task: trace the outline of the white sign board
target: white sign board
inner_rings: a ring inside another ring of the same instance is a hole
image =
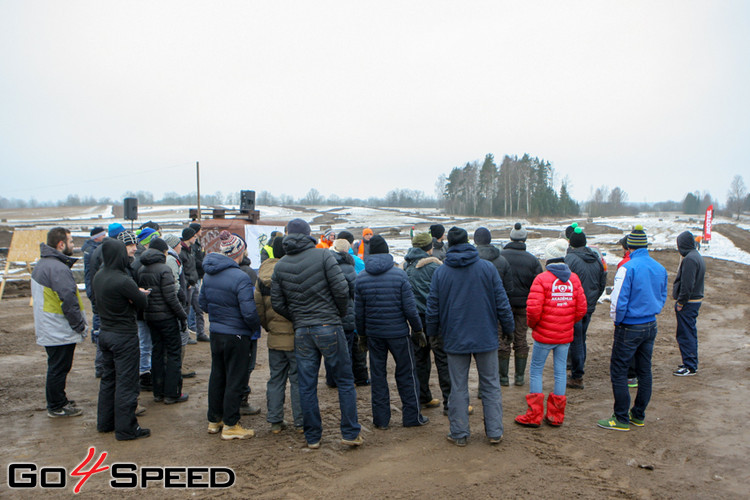
[[[277,231],[283,234],[285,229],[284,226],[275,226],[263,225],[245,224],[245,239],[247,246],[248,257],[251,261],[251,267],[257,270],[260,266],[261,262],[260,257],[260,252],[263,247],[269,243],[270,235],[273,231]]]

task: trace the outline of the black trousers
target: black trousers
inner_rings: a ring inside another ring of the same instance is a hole
[[[361,352],[358,347],[358,336],[355,330],[345,330],[345,335],[352,364],[352,372],[354,379],[355,385],[361,385],[366,384],[370,381],[367,365],[367,353]],[[327,364],[325,364],[326,376],[326,382],[329,387],[337,387],[333,375]]]
[[[67,405],[68,401],[65,390],[67,376],[72,366],[76,343],[57,346],[45,346],[48,357],[48,364],[46,382],[46,391],[47,409],[51,411],[56,411]]]
[[[431,366],[430,351],[433,354],[438,377],[438,381],[443,398],[443,405],[446,410],[448,406],[448,400],[451,390],[451,385],[450,376],[448,368],[447,356],[443,349],[442,335],[435,337],[428,337],[428,346],[423,348],[415,346],[415,353],[417,374],[420,385],[420,403],[425,404],[432,400],[432,394],[429,387],[429,381],[431,370]]]
[[[256,365],[257,355],[257,339],[255,339],[250,341],[249,353],[247,370],[243,392],[243,396],[251,393],[251,389],[249,385],[249,380],[251,375],[254,370]]]
[[[249,336],[233,335],[210,332],[211,357],[212,361],[208,392],[208,405],[207,418],[209,422],[217,422],[222,421],[227,426],[232,426],[238,423],[240,419],[240,405],[244,390],[247,384],[248,365],[250,361],[251,340]]]
[[[117,333],[101,330],[98,343],[102,353],[102,373],[99,392],[97,422],[97,429],[101,432],[109,432],[114,430],[116,439],[121,440],[136,439],[139,426],[135,414],[140,389],[139,380],[139,362],[140,358],[139,341],[137,330],[131,333]]]
[[[181,354],[182,346],[179,322],[175,317],[167,320],[147,321],[152,336],[152,373],[153,393],[154,397],[160,397],[179,398],[182,393],[182,364]]]

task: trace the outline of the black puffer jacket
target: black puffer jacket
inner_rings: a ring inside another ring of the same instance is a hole
[[[197,271],[195,258],[190,248],[181,243],[179,256],[183,266],[183,272],[187,281],[187,286],[190,287],[194,286],[199,280],[199,276]]]
[[[537,257],[526,251],[526,243],[517,241],[510,241],[500,253],[507,261],[510,265],[513,279],[513,287],[512,291],[508,296],[511,306],[519,308],[525,308],[530,288],[536,276],[543,272],[541,265]]]
[[[606,272],[603,267],[601,259],[588,247],[584,247],[574,248],[570,247],[564,261],[568,266],[580,279],[587,301],[587,313],[593,313],[596,307],[598,299],[604,291],[606,284]]]
[[[476,245],[477,250],[481,259],[490,261],[498,271],[507,295],[510,296],[513,289],[513,280],[510,265],[506,259],[501,255],[500,251],[497,247],[490,245]]]
[[[302,234],[291,234],[283,238],[283,244],[286,254],[276,265],[272,277],[271,301],[273,309],[278,313],[293,322],[295,329],[303,327],[326,325],[342,325],[342,318],[346,315],[350,299],[349,286],[344,275],[330,250],[315,248],[315,239]]]
[[[357,278],[357,274],[355,270],[353,257],[347,253],[346,255],[335,251],[332,251],[337,263],[340,267],[345,277],[349,287],[349,304],[346,315],[342,319],[342,325],[345,331],[352,331],[356,329],[354,307],[354,303],[355,283]]]
[[[102,330],[117,333],[137,335],[138,329],[136,321],[136,314],[138,310],[143,310],[147,305],[147,296],[141,292],[129,273],[129,259],[125,245],[118,240],[110,239],[101,244],[102,250],[103,265],[94,277],[93,284]]]
[[[676,278],[673,287],[673,298],[679,303],[683,305],[691,300],[701,300],[704,296],[704,284],[706,267],[703,258],[695,248],[695,242],[692,233],[686,231],[680,234],[677,239],[678,249],[683,258],[679,266]]]
[[[138,273],[138,283],[140,287],[151,290],[148,302],[148,306],[144,314],[146,321],[159,321],[174,318],[186,321],[187,317],[185,310],[177,299],[176,285],[172,271],[166,263],[166,255],[154,249],[148,249],[141,256],[141,266]]]

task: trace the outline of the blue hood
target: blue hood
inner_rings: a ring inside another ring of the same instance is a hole
[[[461,267],[465,267],[474,263],[480,259],[478,251],[473,245],[466,243],[449,247],[444,263],[449,266],[454,268]]]
[[[219,253],[210,253],[203,259],[203,269],[207,274],[214,275],[229,268],[235,267],[239,269],[239,265],[231,258]]]
[[[384,273],[395,266],[392,255],[388,254],[370,254],[365,260],[365,269],[369,274],[378,275]]]
[[[554,263],[546,265],[546,270],[550,271],[554,275],[559,279],[564,282],[568,282],[572,273],[570,269],[567,264],[563,263]]]

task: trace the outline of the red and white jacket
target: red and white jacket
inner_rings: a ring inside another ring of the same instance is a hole
[[[537,275],[531,287],[527,301],[527,325],[532,328],[532,338],[538,342],[550,344],[562,344],[572,342],[574,324],[582,319],[587,311],[587,301],[579,277],[574,273],[563,263],[547,264],[547,270],[541,274]]]

